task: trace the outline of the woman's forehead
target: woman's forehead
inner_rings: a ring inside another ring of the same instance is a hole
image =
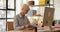
[[[29,8],[29,6],[22,6],[22,8]]]
[[[29,7],[23,6],[22,9],[31,9]]]

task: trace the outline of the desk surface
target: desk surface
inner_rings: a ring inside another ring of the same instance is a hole
[[[48,31],[49,32],[51,30],[49,29],[37,29],[38,32],[44,32]],[[60,28],[53,28],[52,30],[53,32],[56,31],[60,31]]]
[[[6,31],[9,32],[35,32],[35,29],[31,30],[25,29],[24,30],[14,31],[15,30],[11,31]],[[48,29],[37,29],[37,32],[44,32],[49,31],[47,32],[51,31]],[[53,29],[52,30],[53,31],[60,31],[60,28],[55,28]]]
[[[33,30],[23,29],[25,30],[14,31],[15,30],[11,31],[6,31],[9,32],[35,32],[34,28]]]

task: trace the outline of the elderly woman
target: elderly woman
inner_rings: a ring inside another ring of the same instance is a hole
[[[17,30],[23,29],[24,27],[28,27],[30,23],[28,19],[25,15],[25,13],[26,15],[29,10],[30,9],[28,5],[24,4],[22,7],[21,12],[17,15],[14,17],[14,29]]]

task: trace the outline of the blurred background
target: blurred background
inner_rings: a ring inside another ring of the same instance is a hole
[[[21,12],[21,7],[23,4],[27,4],[29,1],[34,1],[34,4],[32,4],[32,6],[29,6],[30,7],[30,10],[37,11],[35,13],[31,12],[31,14],[37,14],[38,16],[40,16],[39,20],[41,18],[43,21],[44,11],[46,6],[40,3],[41,5],[39,6],[39,2],[40,0],[0,0],[0,30],[4,29],[3,30],[6,30],[6,29],[9,30],[9,29],[12,30],[13,28],[12,26],[14,25],[11,26],[11,27],[10,26],[14,22],[13,20],[14,20],[14,16],[18,14]],[[50,0],[50,2],[47,4],[47,7],[49,6],[49,7],[54,7],[55,8],[55,13],[54,13],[54,20],[58,20],[57,22],[59,22],[60,19],[60,11],[59,10],[60,10],[60,4],[59,4],[60,2],[59,2],[60,0]],[[31,23],[33,23],[32,20],[30,18],[33,18],[33,15],[32,16],[31,15],[26,15],[30,21],[31,20]],[[50,6],[48,4],[50,3]],[[6,28],[7,26],[8,28]],[[41,23],[41,22],[38,22]],[[8,24],[8,25],[5,24]],[[11,23],[9,24],[9,23]],[[30,13],[29,13],[30,14]],[[41,18],[42,17],[42,18]],[[8,26],[9,26],[9,27]],[[11,27],[12,27],[12,28]]]

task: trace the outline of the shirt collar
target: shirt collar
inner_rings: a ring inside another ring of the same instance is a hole
[[[23,15],[19,14],[20,17],[23,17],[21,16]]]
[[[19,16],[19,17],[23,17],[20,13]]]

